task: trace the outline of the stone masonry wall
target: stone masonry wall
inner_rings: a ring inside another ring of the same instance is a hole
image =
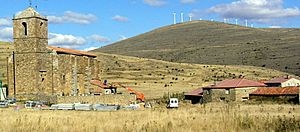
[[[256,89],[257,91],[257,87],[249,87],[245,88],[240,88],[236,89],[236,99],[234,100],[239,101],[243,101],[243,97],[245,100],[245,98],[249,99],[249,94],[255,91]]]
[[[229,91],[230,92],[226,93],[226,89],[204,89],[203,98],[204,102],[219,102],[224,101],[228,102],[231,101],[235,101],[235,96],[236,92],[235,89],[228,89]]]

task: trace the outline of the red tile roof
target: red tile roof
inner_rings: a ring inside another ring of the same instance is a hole
[[[57,47],[51,46],[46,47],[51,50],[53,50],[57,52],[57,53],[72,54],[72,55],[85,56],[96,58],[97,56],[94,54],[89,53],[87,52],[76,50],[64,48]]]
[[[237,88],[252,87],[263,87],[268,86],[263,83],[258,82],[250,80],[244,79],[227,79],[229,80],[225,80],[220,82],[215,85],[212,85],[204,88],[209,88],[213,89],[220,88]]]
[[[266,83],[283,83],[293,78],[281,77],[277,77],[279,78],[275,78],[265,82]]]
[[[196,89],[192,91],[185,94],[185,95],[192,96],[202,96],[203,94],[203,89],[201,88],[197,88],[199,89]]]
[[[255,91],[249,95],[298,95],[299,93],[299,87],[285,87],[283,88],[274,87],[270,88],[260,88]]]

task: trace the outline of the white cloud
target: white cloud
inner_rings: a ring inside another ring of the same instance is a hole
[[[6,27],[4,28],[0,28],[0,41],[11,42],[13,41],[13,28],[11,27]]]
[[[12,21],[8,18],[0,18],[0,26],[11,26],[12,25]]]
[[[113,20],[120,22],[127,22],[129,19],[126,17],[118,15],[114,15],[116,16],[112,17],[112,21]]]
[[[189,4],[194,3],[198,0],[180,0],[180,2],[184,4]]]
[[[240,0],[227,4],[223,4],[212,7],[209,10],[210,12],[219,14],[221,17],[228,18],[233,18],[248,19],[257,22],[262,22],[264,23],[269,22],[275,19],[292,17],[296,17],[300,16],[300,11],[297,7],[291,8],[284,8],[283,5],[283,0]]]
[[[82,37],[70,35],[66,35],[53,33],[49,33],[49,45],[51,45],[67,48],[77,48],[85,44],[86,42],[86,40]]]
[[[166,1],[164,0],[144,0],[144,4],[145,3],[151,6],[162,6],[166,4]]]
[[[85,51],[89,51],[94,50],[100,47],[89,47],[82,50]]]
[[[70,11],[66,11],[63,16],[48,16],[47,18],[49,19],[49,23],[54,23],[58,24],[63,23],[68,23],[85,24],[89,24],[95,21],[96,21],[97,17],[95,15],[91,14],[83,14]]]
[[[110,42],[110,39],[109,38],[94,34],[95,35],[90,35],[92,36],[88,37],[88,39],[92,39],[94,41],[102,43]]]

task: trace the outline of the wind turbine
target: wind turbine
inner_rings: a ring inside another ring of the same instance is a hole
[[[192,15],[189,15],[189,21],[192,21]]]
[[[176,24],[176,13],[173,13],[173,24]]]
[[[185,22],[184,21],[184,13],[181,13],[181,23]]]

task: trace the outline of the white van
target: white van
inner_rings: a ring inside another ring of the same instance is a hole
[[[178,98],[170,98],[169,101],[167,108],[178,108],[179,107],[179,103]]]

